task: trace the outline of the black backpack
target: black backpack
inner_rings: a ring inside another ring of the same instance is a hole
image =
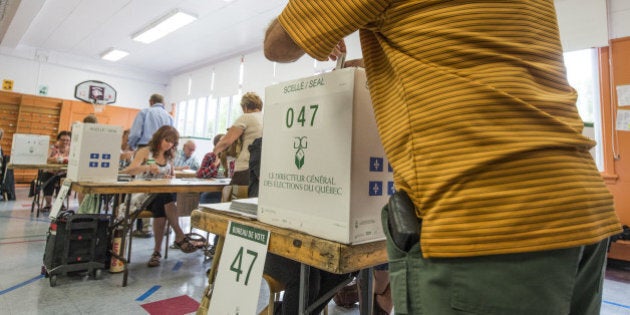
[[[248,197],[258,197],[259,185],[260,170],[261,158],[262,142],[262,138],[257,138],[247,147],[250,153],[249,166],[249,174],[250,174],[248,190]]]

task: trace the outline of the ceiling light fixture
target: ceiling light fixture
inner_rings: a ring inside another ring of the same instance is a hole
[[[143,30],[133,35],[132,39],[146,44],[150,43],[196,20],[198,17],[179,11],[181,10],[175,10],[150,25]]]
[[[114,48],[110,48],[110,49],[103,53],[101,56],[102,59],[112,61],[114,62],[119,60],[129,55],[129,53],[125,51],[119,50]]]

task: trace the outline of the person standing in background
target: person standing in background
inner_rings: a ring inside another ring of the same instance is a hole
[[[163,96],[159,94],[152,94],[149,101],[150,107],[142,109],[135,118],[130,131],[128,143],[130,147],[134,150],[147,145],[154,132],[164,125],[173,126],[174,122],[173,118],[165,109]]]
[[[184,170],[188,169],[192,170],[196,170],[199,168],[199,164],[193,155],[193,154],[196,149],[196,145],[193,140],[189,140],[184,143],[182,150],[178,151],[174,161],[175,170]]]
[[[98,119],[94,114],[90,114],[83,118],[83,123],[98,123]]]
[[[136,150],[147,145],[155,132],[162,126],[173,126],[174,122],[173,118],[165,109],[163,96],[159,94],[152,94],[149,100],[150,106],[141,110],[135,118],[128,137],[128,144],[131,149]],[[133,232],[133,236],[144,237],[151,237],[150,225],[143,222],[145,221],[139,218],[136,222],[136,230]]]
[[[242,139],[242,148],[236,160],[234,173],[231,181],[231,185],[236,185],[247,186],[249,183],[249,153],[248,146],[257,138],[262,137],[262,113],[263,103],[260,97],[255,92],[248,92],[243,95],[241,101],[241,105],[243,113],[234,123],[229,129],[227,133],[216,145],[213,151],[217,156],[240,138]],[[220,158],[215,163],[218,168],[220,162]]]
[[[589,152],[595,143],[581,134],[584,125],[575,107],[576,93],[567,81],[553,0],[465,1],[412,1],[366,0],[333,1],[315,0],[289,0],[285,9],[267,30],[264,45],[265,56],[272,61],[293,62],[306,53],[318,60],[337,59],[345,50],[344,38],[359,29],[363,56],[374,112],[382,143],[393,169],[397,197],[408,197],[405,203],[383,208],[382,219],[387,240],[392,294],[395,312],[401,314],[598,314],[601,308],[603,279],[608,237],[620,232],[620,224],[614,212],[613,199],[602,179]],[[419,243],[404,246],[391,238],[401,225],[389,221],[389,211],[411,215],[409,223],[418,222]]]

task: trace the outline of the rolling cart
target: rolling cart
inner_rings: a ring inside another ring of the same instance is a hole
[[[61,274],[65,276],[69,273],[73,272],[86,271],[92,279],[101,279],[102,269],[108,268],[110,253],[109,255],[110,235],[109,227],[111,220],[111,215],[105,214],[75,214],[71,211],[63,212],[51,223],[47,237],[43,261],[42,273],[49,278],[51,287],[56,286],[57,275]]]

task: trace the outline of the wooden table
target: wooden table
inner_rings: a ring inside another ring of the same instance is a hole
[[[119,223],[123,230],[123,234],[121,243],[128,246],[128,252],[125,258],[124,249],[121,249],[121,253],[117,258],[124,263],[123,287],[127,285],[128,273],[127,262],[130,255],[132,238],[131,235],[131,226],[137,214],[130,214],[129,210],[131,206],[131,193],[185,193],[220,192],[229,182],[229,180],[206,179],[161,179],[159,180],[141,180],[126,182],[109,182],[105,183],[89,182],[72,182],[72,189],[83,194],[100,194],[127,195],[124,199],[126,203],[124,219]],[[128,235],[128,244],[126,241]]]
[[[7,165],[7,169],[24,169],[37,170],[37,173],[35,181],[35,195],[34,195],[31,207],[31,212],[32,214],[36,208],[36,217],[39,217],[41,207],[40,200],[40,191],[54,179],[54,176],[45,182],[42,182],[41,178],[45,172],[49,171],[54,172],[67,170],[67,164],[16,164],[10,163]]]
[[[301,275],[300,310],[306,310],[308,306],[305,305],[308,283],[308,273],[312,267],[339,274],[361,271],[360,277],[366,281],[362,281],[362,293],[364,302],[360,306],[360,314],[371,314],[372,302],[372,285],[371,268],[387,262],[387,257],[385,241],[379,241],[357,245],[347,245],[313,236],[297,231],[274,226],[241,216],[218,210],[204,208],[192,211],[191,223],[194,228],[201,229],[219,236],[212,268],[208,276],[209,283],[198,313],[205,314],[202,309],[204,305],[207,307],[212,294],[212,286],[214,282],[226,231],[230,221],[241,223],[270,231],[268,252],[273,253],[302,263]],[[333,291],[328,297],[335,293]]]
[[[196,178],[196,171],[188,170],[174,170],[175,178]]]

